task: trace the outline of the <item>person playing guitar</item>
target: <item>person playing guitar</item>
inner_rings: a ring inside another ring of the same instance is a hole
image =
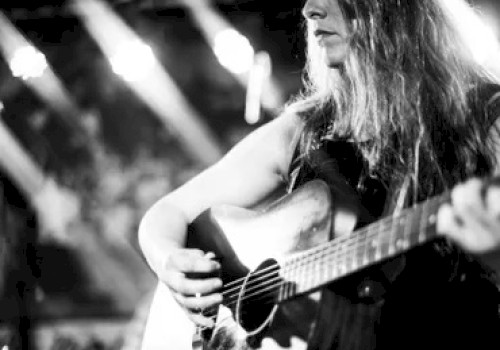
[[[465,0],[306,0],[302,10],[307,26],[307,59],[304,91],[287,104],[282,115],[255,130],[213,165],[154,204],[143,217],[138,234],[141,249],[159,281],[158,292],[173,298],[181,311],[164,310],[162,302],[152,303],[151,314],[172,316],[170,325],[193,324],[208,330],[227,317],[204,312],[225,304],[243,333],[243,341],[228,342],[229,334],[213,334],[200,342],[213,348],[303,348],[327,350],[337,349],[472,348],[500,348],[499,294],[496,267],[491,259],[500,248],[500,180],[496,176],[500,161],[499,133],[500,87],[497,80],[475,58],[465,38],[461,16],[476,16]],[[305,293],[304,297],[268,310],[258,304],[244,308],[255,287],[263,285],[261,279],[280,287],[271,298],[277,303]],[[160,342],[145,338],[142,349],[182,349],[171,337],[183,332],[160,322]],[[275,249],[288,256],[285,263],[278,259],[250,268],[250,261],[267,255],[271,258]],[[248,212],[282,189],[289,193],[264,210]],[[303,290],[300,280],[321,271],[320,281]],[[310,269],[296,278],[288,267],[299,261]],[[439,237],[421,245],[430,225]],[[261,311],[266,314],[257,323],[251,319]],[[302,322],[311,325],[305,332],[298,329]],[[225,231],[240,230],[236,239]]]

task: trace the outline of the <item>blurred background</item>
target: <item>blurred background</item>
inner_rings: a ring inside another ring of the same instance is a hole
[[[1,349],[138,349],[149,305],[156,281],[139,252],[136,237],[138,224],[146,209],[159,198],[214,162],[235,143],[255,128],[277,116],[285,101],[301,90],[301,72],[304,62],[300,10],[303,0],[289,0],[274,4],[260,0],[0,0],[0,174],[2,197],[0,205],[0,343]],[[500,4],[498,0],[476,0],[475,4],[481,12],[481,22],[463,22],[479,59],[497,65],[500,33]]]

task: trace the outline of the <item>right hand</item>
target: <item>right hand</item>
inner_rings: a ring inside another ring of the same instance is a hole
[[[209,307],[219,305],[222,301],[222,295],[217,292],[222,285],[222,279],[215,277],[211,277],[217,274],[220,269],[220,264],[213,260],[216,255],[210,252],[206,253],[197,249],[190,249],[180,248],[171,252],[167,257],[162,265],[162,269],[158,273],[160,280],[168,286],[179,305],[186,311],[188,316],[196,325],[210,328],[214,326],[214,320],[203,315],[201,311]]]

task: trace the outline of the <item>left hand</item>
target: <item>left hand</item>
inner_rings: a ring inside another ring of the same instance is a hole
[[[467,251],[473,253],[486,253],[495,250],[500,250],[500,179],[496,178],[488,182],[478,179],[472,179],[456,186],[451,193],[451,203],[443,205],[438,212],[437,223],[437,231],[449,237]]]

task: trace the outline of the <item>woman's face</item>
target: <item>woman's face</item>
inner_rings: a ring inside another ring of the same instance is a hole
[[[323,55],[327,65],[332,68],[342,65],[346,57],[348,48],[350,35],[347,20],[344,15],[339,6],[338,0],[307,0],[303,8],[302,14],[307,19],[308,29],[323,52]]]

